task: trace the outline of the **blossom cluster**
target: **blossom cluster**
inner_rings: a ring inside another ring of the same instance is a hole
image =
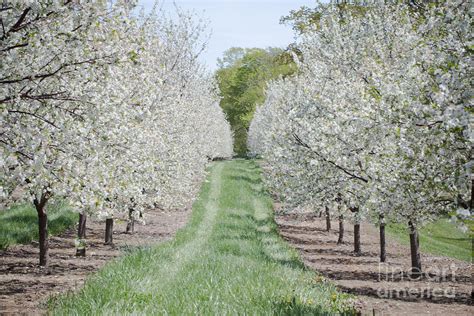
[[[318,24],[303,34],[297,50],[302,53],[294,56],[300,69],[296,77],[281,79],[270,83],[265,104],[257,109],[250,128],[248,145],[252,153],[265,159],[266,178],[269,186],[281,196],[289,207],[311,206],[315,208],[329,207],[335,212],[351,211],[352,216],[391,220],[417,226],[459,208],[468,209],[473,163],[474,123],[472,97],[473,50],[474,46],[472,35],[473,11],[468,0],[449,0],[440,5],[429,5],[418,11],[408,4],[373,3],[356,12],[336,6],[321,7],[321,17]]]
[[[170,18],[163,12],[156,10],[149,14],[135,12],[132,1],[40,1],[4,1],[1,6],[0,89],[0,200],[10,202],[17,191],[17,198],[41,203],[53,198],[67,199],[79,211],[109,217],[118,212],[128,212],[129,208],[139,211],[152,206],[167,208],[188,205],[193,199],[205,174],[206,165],[210,159],[232,156],[232,134],[225,116],[218,104],[219,99],[215,82],[197,58],[204,45],[203,36],[205,25],[197,20],[194,15],[177,10],[176,18]]]

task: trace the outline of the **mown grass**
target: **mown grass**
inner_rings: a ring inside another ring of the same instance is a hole
[[[472,240],[469,232],[463,232],[447,219],[440,219],[423,227],[420,231],[420,249],[423,252],[450,257],[470,262],[472,259],[473,253]],[[407,227],[401,224],[390,224],[387,230],[390,235],[394,237],[402,243],[408,245],[409,243],[409,237]]]
[[[19,204],[0,212],[0,249],[5,249],[12,245],[19,244],[27,244],[38,239],[38,220],[37,213],[33,206],[28,204]],[[65,202],[57,202],[48,206],[48,229],[50,235],[56,235],[61,233],[76,223],[78,215],[71,210]]]
[[[286,244],[277,233],[277,228],[273,218],[272,203],[262,186],[259,169],[253,161],[237,160],[229,162],[220,162],[213,165],[209,179],[203,186],[199,198],[193,207],[193,214],[187,226],[178,232],[173,240],[154,247],[137,249],[118,260],[109,264],[87,282],[81,291],[51,298],[49,304],[50,312],[57,315],[68,314],[142,314],[165,315],[316,315],[353,312],[348,295],[339,293],[334,285],[315,273],[305,268],[295,251]]]

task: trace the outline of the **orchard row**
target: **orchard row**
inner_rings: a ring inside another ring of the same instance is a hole
[[[265,104],[257,109],[249,131],[249,146],[253,154],[262,156],[266,161],[266,178],[270,187],[280,195],[289,209],[308,208],[326,210],[327,216],[351,219],[355,224],[355,252],[360,253],[359,222],[365,218],[381,226],[381,261],[385,260],[384,227],[387,222],[401,222],[406,224],[410,235],[413,272],[421,272],[418,231],[419,227],[442,216],[452,215],[464,229],[472,222],[472,186],[474,126],[472,93],[473,54],[474,50],[472,8],[469,1],[450,0],[419,7],[406,4],[373,3],[349,11],[346,6],[321,6],[318,23],[304,33],[295,56],[298,61],[299,71],[297,76],[272,82],[269,86]]]
[[[80,213],[110,219],[123,213],[133,219],[151,207],[176,208],[189,205],[197,193],[209,160],[232,156],[232,134],[224,114],[219,106],[216,84],[197,59],[204,46],[203,35],[204,27],[194,16],[178,10],[173,20],[155,9],[151,14],[138,13],[128,1],[29,1],[4,1],[1,10],[0,123],[1,151],[0,199],[3,205],[25,201],[34,202],[39,218],[40,240],[40,265],[47,265],[47,206],[53,198],[66,200]]]

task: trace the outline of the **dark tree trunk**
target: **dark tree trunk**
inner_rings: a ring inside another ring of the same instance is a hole
[[[361,254],[361,250],[360,231],[360,223],[358,222],[357,221],[354,225],[354,252],[356,255],[360,255]]]
[[[107,218],[106,221],[105,241],[105,245],[106,244],[110,245],[113,244],[113,225],[114,221],[113,218]]]
[[[87,214],[85,213],[81,213],[79,214],[78,235],[77,235],[79,242],[79,244],[76,250],[76,256],[86,257],[86,248],[83,240],[86,238],[86,226]]]
[[[326,221],[326,230],[329,231],[330,231],[331,227],[331,221],[329,209],[326,205],[325,209]]]
[[[385,230],[385,226],[384,215],[380,215],[379,217],[379,221],[380,241],[380,262],[386,262],[386,247]]]
[[[358,216],[359,210],[359,208],[357,207],[353,207],[349,210],[354,213],[355,224],[354,225],[354,254],[356,255],[360,255],[361,253],[361,249],[360,230],[360,224]]]
[[[343,215],[340,215],[339,218],[339,234],[337,244],[341,244],[343,243],[344,231],[344,219]]]
[[[421,262],[421,260],[419,248],[419,238],[416,226],[415,226],[411,220],[408,224],[409,226],[410,241],[411,261],[412,266],[411,271],[412,275],[420,275],[422,271]]]
[[[34,203],[38,216],[39,240],[39,262],[40,266],[44,266],[44,267],[48,266],[49,256],[48,251],[49,253],[48,232],[48,221],[46,208],[46,204],[49,198],[49,193],[43,193],[39,201],[35,198]]]
[[[40,266],[48,266],[49,249],[48,234],[48,222],[47,213],[45,212],[41,214],[38,214],[39,234],[39,240],[40,256],[39,260],[40,262]]]
[[[129,212],[129,217],[126,229],[126,233],[129,234],[133,234],[134,232],[134,228],[135,220],[132,214],[133,213],[133,209],[130,209]]]
[[[86,237],[86,228],[87,214],[85,213],[80,213],[79,215],[78,234],[78,238],[83,239],[87,238]]]
[[[474,209],[474,176],[471,181],[471,192],[470,209],[470,210],[471,215]],[[471,251],[473,251],[474,249],[474,238],[471,238]],[[471,273],[471,284],[474,284],[474,273]],[[471,291],[471,299],[474,299],[474,288],[472,288]]]

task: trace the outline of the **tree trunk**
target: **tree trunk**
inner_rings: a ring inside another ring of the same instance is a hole
[[[40,254],[39,261],[40,266],[48,266],[49,249],[48,234],[48,221],[47,214],[48,213],[44,212],[42,214],[38,213],[39,235],[39,242]]]
[[[380,241],[380,262],[386,262],[386,247],[385,230],[385,226],[384,215],[379,215],[379,221]]]
[[[471,192],[470,209],[470,213],[471,215],[474,209],[474,177],[472,177],[471,182]],[[471,251],[474,250],[474,238],[471,238]],[[472,272],[471,275],[471,284],[474,284],[474,275]],[[474,299],[474,288],[472,288],[471,291],[471,299]]]
[[[326,219],[326,230],[329,232],[331,228],[331,224],[329,208],[326,205],[325,209]]]
[[[386,246],[385,231],[385,227],[384,216],[382,215],[380,215],[379,231],[380,233],[380,262],[386,262]]]
[[[39,201],[36,199],[34,199],[34,203],[38,216],[39,240],[39,265],[46,267],[48,266],[49,256],[48,251],[49,253],[48,232],[48,221],[46,209],[46,204],[49,198],[49,193],[43,193]]]
[[[126,233],[129,234],[133,234],[134,232],[134,226],[135,222],[134,218],[132,214],[133,213],[133,209],[130,209],[129,212],[129,217],[126,229]]]
[[[354,252],[356,255],[360,255],[361,254],[361,250],[360,233],[360,223],[358,222],[357,221],[354,225]]]
[[[420,275],[422,271],[421,265],[421,261],[419,247],[419,238],[418,234],[417,229],[411,220],[408,224],[409,226],[410,241],[411,261],[412,266],[411,271],[412,275]]]
[[[356,255],[360,255],[361,253],[361,249],[360,230],[360,220],[358,216],[359,214],[359,208],[357,207],[353,207],[349,210],[354,213],[354,218],[355,222],[354,227],[354,254]]]
[[[337,244],[341,244],[343,243],[344,231],[344,219],[343,215],[340,215],[339,218],[339,234]]]
[[[126,231],[127,234],[133,234],[134,232],[134,227],[135,221],[132,217],[131,220],[130,218],[127,224]]]
[[[113,218],[107,218],[106,221],[105,241],[105,245],[106,244],[110,245],[113,244],[113,225],[114,221]]]
[[[86,228],[87,214],[85,213],[80,213],[79,215],[78,234],[78,238],[83,239],[87,238],[86,237]]]
[[[76,256],[86,257],[86,248],[84,242],[84,241],[86,237],[86,226],[87,214],[85,213],[80,213],[79,216],[78,233],[77,237],[78,237],[79,244],[76,249]]]

